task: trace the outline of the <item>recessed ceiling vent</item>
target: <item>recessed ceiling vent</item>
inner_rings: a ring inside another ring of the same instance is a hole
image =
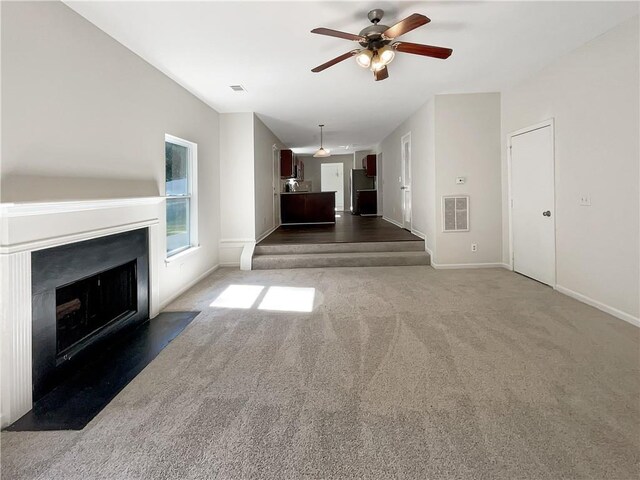
[[[231,85],[230,87],[233,91],[238,92],[246,92],[246,89],[241,85]]]

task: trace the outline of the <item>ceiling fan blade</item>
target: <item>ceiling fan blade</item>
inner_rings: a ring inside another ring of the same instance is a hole
[[[317,73],[322,71],[353,56],[359,51],[357,50],[352,50],[325,63],[316,67],[311,70],[312,72]]]
[[[310,31],[312,33],[324,35],[341,38],[354,41],[363,42],[367,39],[359,35],[352,34],[331,29],[325,28],[316,28]]]
[[[417,28],[430,22],[429,18],[425,16],[420,14],[415,13],[402,20],[386,30],[382,35],[387,39],[392,39],[396,38]]]
[[[385,65],[381,70],[375,71],[374,70],[374,75],[375,81],[378,81],[383,80],[389,77],[388,69]]]
[[[400,52],[431,57],[442,59],[446,59],[452,54],[453,50],[448,48],[405,42],[397,42],[392,45],[394,49]]]

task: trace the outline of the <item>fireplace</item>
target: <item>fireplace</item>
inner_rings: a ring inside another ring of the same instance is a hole
[[[149,318],[149,266],[148,229],[144,228],[32,252],[31,260],[32,276],[33,361],[32,365],[33,399],[37,400],[74,372],[74,366],[90,359],[129,328],[144,322]]]
[[[61,363],[90,343],[93,337],[105,328],[136,313],[137,303],[136,261],[131,261],[124,264],[57,288],[56,293],[56,351],[57,363]]]

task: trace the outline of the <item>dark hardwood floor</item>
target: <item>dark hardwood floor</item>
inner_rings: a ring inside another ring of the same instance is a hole
[[[353,215],[349,212],[337,212],[340,216],[336,218],[336,224],[314,225],[281,226],[257,245],[307,244],[314,243],[340,243],[406,241],[421,241],[421,239],[408,231],[382,219],[381,217]]]

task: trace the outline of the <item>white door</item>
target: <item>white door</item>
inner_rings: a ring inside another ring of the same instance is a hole
[[[551,286],[555,286],[555,209],[554,186],[554,148],[553,125],[548,123],[542,127],[520,133],[516,132],[510,139],[511,197],[511,205],[513,260],[514,271],[521,273],[529,277]]]
[[[336,199],[335,202],[335,207],[336,211],[344,211],[344,178],[343,163],[323,163],[321,166],[321,191],[334,191]]]
[[[411,230],[411,146],[411,134],[409,133],[401,137],[402,180],[401,190],[402,194],[402,224],[404,229]]]

